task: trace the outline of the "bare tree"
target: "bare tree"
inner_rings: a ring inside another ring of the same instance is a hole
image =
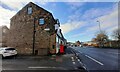
[[[113,35],[112,35],[116,40],[120,41],[120,29],[117,29],[113,31]]]
[[[120,47],[120,43],[119,45],[120,41],[120,29],[115,29],[117,30],[114,30],[112,35],[115,40],[117,40],[117,46]]]
[[[104,47],[104,45],[107,41],[108,43],[109,38],[108,40],[108,36],[106,32],[104,31],[100,31],[102,32],[98,32],[96,35],[96,40],[99,44],[100,47]]]

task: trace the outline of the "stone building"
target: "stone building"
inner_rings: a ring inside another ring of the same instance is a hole
[[[8,32],[7,39],[7,46],[14,47],[17,49],[18,53],[23,54],[32,54],[33,52],[33,50],[36,54],[41,55],[47,55],[49,53],[53,52],[56,45],[55,46],[56,42],[56,38],[55,27],[56,21],[53,16],[52,13],[51,13],[35,4],[31,2],[29,3],[24,7],[15,15],[11,18],[10,27],[9,34]],[[34,46],[34,50],[33,48]]]
[[[7,45],[5,45],[7,40],[6,37],[7,34],[9,30],[7,26],[0,26],[0,47],[3,47]]]

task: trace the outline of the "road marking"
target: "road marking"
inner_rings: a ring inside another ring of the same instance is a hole
[[[73,65],[74,64],[75,65],[76,64],[74,58],[75,57],[71,57]]]
[[[78,59],[77,55],[76,58],[77,59]]]
[[[84,64],[82,62],[78,62],[82,65]]]
[[[71,57],[72,61],[75,61],[73,57]]]
[[[80,62],[80,59],[78,59],[78,62]]]
[[[99,61],[98,61],[95,59],[87,55],[84,55],[87,57],[91,59],[97,63],[101,65],[105,65]]]
[[[66,68],[60,67],[44,67],[39,66],[35,67],[29,67],[27,68],[34,69],[46,69],[50,68],[55,69],[59,69],[66,70]]]
[[[37,68],[57,68],[55,67],[27,67],[30,68],[34,68],[32,69]]]
[[[74,64],[75,66],[75,62],[71,62]]]
[[[88,69],[84,66],[82,67],[86,70]]]

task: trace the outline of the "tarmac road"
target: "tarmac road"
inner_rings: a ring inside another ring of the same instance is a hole
[[[5,72],[12,72],[10,71],[15,72],[19,72],[19,71],[23,72],[25,71],[29,72],[34,71],[32,72],[39,70],[45,71],[46,69],[47,71],[47,72],[51,70],[56,70],[60,71],[58,70],[71,71],[76,71],[74,72],[79,71],[77,72],[81,71],[85,71],[83,66],[81,62],[79,61],[77,60],[79,60],[72,52],[70,48],[69,47],[66,51],[67,53],[63,55],[59,55],[45,56],[24,56],[10,57],[3,59],[2,60],[2,71]],[[39,72],[41,71],[37,71]]]
[[[107,71],[116,72],[120,72],[120,65],[119,67],[120,63],[120,50],[118,49],[110,49],[106,48],[108,49],[103,48],[99,49],[101,48],[97,48],[85,47],[72,47],[73,50],[77,53],[79,58],[81,58],[82,62],[84,63],[86,68],[90,71],[100,71],[98,70]]]

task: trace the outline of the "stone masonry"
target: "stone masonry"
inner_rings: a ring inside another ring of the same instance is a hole
[[[0,47],[3,47],[7,45],[5,45],[7,40],[6,37],[7,34],[9,30],[7,26],[0,26]]]
[[[10,27],[9,34],[8,32],[7,39],[7,46],[14,47],[16,48],[19,54],[32,54],[33,43],[33,39],[34,23],[35,25],[35,50],[33,51],[37,51],[38,55],[47,55],[49,53],[54,51],[56,40],[55,28],[54,26],[56,22],[56,20],[54,19],[52,14],[46,10],[42,8],[31,2],[29,3],[24,7],[15,15],[11,18]],[[27,14],[27,11],[28,7],[32,7],[32,14]],[[42,25],[39,24],[39,20],[40,18],[44,18],[44,22],[46,22]],[[46,28],[50,28],[50,31],[45,31],[44,29]]]

